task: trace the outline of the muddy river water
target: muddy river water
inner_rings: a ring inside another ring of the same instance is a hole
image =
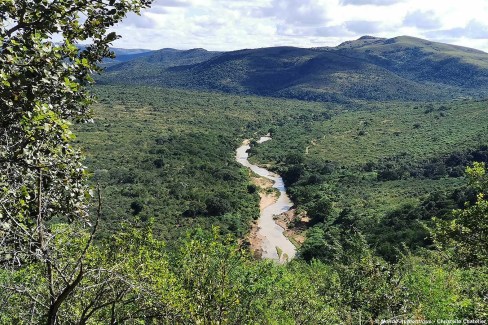
[[[273,187],[279,191],[279,198],[274,204],[270,205],[261,211],[260,217],[258,221],[258,235],[262,240],[262,258],[272,259],[280,262],[284,262],[293,258],[296,253],[296,247],[283,235],[284,229],[274,222],[273,216],[286,212],[291,208],[293,204],[287,194],[283,179],[278,175],[267,170],[267,169],[251,164],[248,160],[248,155],[247,150],[251,148],[245,141],[243,145],[236,150],[236,160],[244,166],[249,168],[257,175],[267,178],[273,182]],[[259,138],[258,144],[272,139],[268,136]],[[281,258],[278,256],[280,252]]]

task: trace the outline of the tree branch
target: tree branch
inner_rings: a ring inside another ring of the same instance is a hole
[[[78,275],[74,281],[74,282],[67,286],[63,291],[51,305],[47,316],[48,320],[47,324],[50,325],[55,325],[56,318],[58,310],[61,305],[66,299],[68,296],[76,287],[81,281],[83,277],[83,264],[81,264],[80,267]]]

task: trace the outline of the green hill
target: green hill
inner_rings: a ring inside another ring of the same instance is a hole
[[[153,52],[152,50],[144,49],[133,49],[115,48],[111,48],[111,49],[114,53],[116,57],[113,59],[107,59],[103,62],[105,66],[115,65],[120,63],[129,61],[144,57],[152,54]]]
[[[375,38],[366,36],[354,41],[350,41],[333,48],[310,48],[280,47],[242,50],[229,52],[210,52],[200,49],[185,51],[166,49],[110,67],[98,82],[105,84],[123,84],[146,85],[203,90],[220,91],[229,93],[291,98],[322,101],[346,101],[350,99],[381,100],[429,100],[450,99],[468,96],[478,97],[486,93],[488,82],[488,54],[476,50],[404,36],[388,39]]]
[[[126,54],[120,55],[116,53],[116,60],[121,60],[121,64],[114,64],[107,68],[106,73],[110,75],[110,79],[116,80],[121,77],[123,81],[134,82],[140,79],[144,79],[160,75],[169,67],[189,65],[200,63],[210,59],[220,54],[220,52],[207,51],[203,49],[194,49],[185,51],[173,49],[161,49],[161,50],[146,52],[137,54],[130,57]]]
[[[474,49],[429,41],[412,37],[402,36],[388,39],[364,37],[356,41],[346,42],[338,46],[337,50],[343,54],[358,59],[366,60],[408,79],[424,83],[430,83],[456,87],[460,87],[466,90],[471,89],[481,89],[488,84],[488,57],[487,53]]]
[[[265,134],[271,126],[285,122],[323,120],[324,104],[266,98],[237,96],[146,87],[121,87],[107,86],[94,89],[101,102],[94,107],[96,118],[94,123],[80,124],[77,131],[81,145],[86,150],[87,164],[93,174],[93,181],[101,184],[106,201],[101,233],[107,234],[119,228],[123,221],[148,223],[154,217],[154,226],[159,236],[171,242],[184,234],[188,229],[218,225],[224,230],[242,236],[248,232],[251,220],[258,216],[258,195],[248,190],[249,179],[235,159],[235,150],[244,139],[257,135]],[[218,211],[208,212],[208,206],[214,206],[216,201],[219,206]]]
[[[115,54],[115,58],[111,59],[106,57],[103,61],[102,66],[107,67],[119,64],[125,62],[130,61],[150,55],[155,51],[147,49],[136,49],[114,48],[109,49]],[[82,50],[86,49],[86,45],[81,44],[77,46]]]

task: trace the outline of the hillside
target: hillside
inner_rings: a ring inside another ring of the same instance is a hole
[[[136,55],[132,54],[132,58],[128,58],[127,55],[117,56],[115,60],[123,60],[122,63],[113,65],[107,68],[106,74],[110,74],[111,78],[124,80],[128,82],[137,82],[142,79],[151,78],[163,74],[166,69],[171,67],[197,64],[210,59],[220,54],[220,52],[207,51],[203,49],[194,49],[185,51],[173,49],[162,49],[160,50],[141,53]]]
[[[148,49],[133,49],[117,48],[113,47],[109,49],[115,54],[115,58],[111,59],[112,58],[104,58],[102,65],[103,67],[107,67],[119,64],[125,62],[130,61],[147,56],[152,54],[153,51]],[[88,47],[83,44],[79,44],[78,47],[79,49],[84,50]]]
[[[104,65],[107,66],[113,65],[137,59],[138,58],[144,57],[152,54],[153,50],[143,49],[131,49],[115,48],[111,48],[111,49],[114,53],[116,57],[113,59],[107,59],[104,61]]]
[[[94,123],[80,125],[77,132],[80,145],[86,149],[87,163],[93,175],[93,181],[101,184],[106,198],[106,214],[100,232],[106,235],[118,229],[123,221],[148,223],[154,217],[157,235],[171,242],[184,235],[187,230],[197,227],[210,229],[211,225],[219,225],[223,231],[230,232],[242,237],[249,231],[250,223],[258,214],[258,197],[256,193],[248,191],[249,180],[235,161],[235,150],[244,139],[267,132],[270,127],[279,123],[293,123],[298,120],[304,121],[325,120],[320,114],[324,109],[324,104],[253,97],[243,97],[147,87],[133,87],[129,89],[111,86],[94,88],[101,103],[94,108],[97,117]]]
[[[181,51],[166,49],[110,67],[98,82],[105,84],[121,84],[148,85],[201,90],[221,91],[231,93],[325,101],[346,101],[350,99],[379,100],[427,100],[450,99],[467,96],[482,97],[488,84],[488,54],[476,50],[409,37],[403,36],[390,39],[366,37],[344,43],[332,48],[316,48],[310,49],[286,47],[251,49],[220,53],[196,49],[188,51]]]
[[[488,54],[478,50],[452,45],[434,42],[406,36],[385,39],[364,37],[356,41],[343,43],[336,48],[338,52],[347,56],[368,61],[391,71],[405,78],[423,83],[429,83],[457,87],[464,89],[480,89],[488,85]]]

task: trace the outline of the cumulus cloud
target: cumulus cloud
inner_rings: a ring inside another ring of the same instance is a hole
[[[187,0],[162,0],[164,1],[159,1],[155,3],[157,6],[164,7],[187,7],[192,5],[192,2]]]
[[[332,25],[334,26],[319,27],[314,29],[314,34],[315,36],[326,37],[346,37],[354,35],[354,34],[349,31],[344,25]]]
[[[156,28],[157,24],[155,20],[148,16],[143,14],[139,16],[139,15],[133,13],[129,13],[125,19],[123,23],[127,26],[137,27],[135,28],[149,29]]]
[[[440,20],[438,19],[433,11],[425,11],[416,10],[416,11],[408,13],[403,21],[404,26],[409,26],[416,27],[422,29],[436,29],[442,27]]]
[[[143,11],[141,16],[131,15],[113,30],[122,35],[122,39],[115,42],[114,46],[127,48],[148,47],[156,49],[166,47],[184,49],[202,47],[212,50],[225,50],[282,45],[309,47],[319,44],[333,46],[366,34],[386,38],[407,35],[488,50],[488,27],[480,20],[474,20],[483,12],[488,12],[488,0],[470,0],[469,7],[458,0],[442,0],[442,6],[438,6],[441,0],[432,1],[420,0],[155,0],[151,8]]]
[[[273,0],[270,6],[263,7],[256,10],[255,12],[258,17],[273,17],[287,24],[300,25],[312,25],[323,24],[327,22],[326,7],[324,4],[317,0]]]
[[[387,6],[402,2],[405,0],[340,0],[340,3],[344,5],[370,5],[383,6]]]
[[[452,39],[459,38],[482,39],[488,39],[488,26],[476,20],[471,20],[465,27],[461,27],[434,31],[427,33],[427,37],[437,38]]]
[[[186,0],[165,0],[161,1],[155,1],[152,5],[150,9],[150,12],[156,14],[166,14],[171,13],[171,9],[180,9],[187,8],[193,5],[192,1]]]
[[[377,33],[381,31],[381,24],[380,22],[368,21],[347,21],[349,22],[345,22],[345,26],[348,30],[361,35],[369,34],[373,34]]]

